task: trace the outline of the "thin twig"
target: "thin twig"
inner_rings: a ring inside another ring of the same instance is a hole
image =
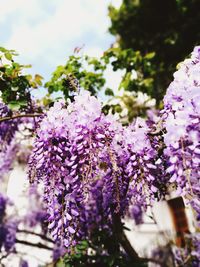
[[[18,233],[23,233],[37,236],[43,239],[44,240],[48,241],[49,242],[54,243],[52,239],[49,238],[42,234],[36,233],[32,231],[26,230],[17,230]]]
[[[42,114],[43,116],[43,113],[40,113],[36,114],[19,114],[9,117],[4,117],[0,118],[0,122],[8,121],[11,120],[21,118],[27,118],[31,117],[29,118],[33,117],[32,118],[41,116]]]
[[[34,243],[22,240],[16,239],[16,243],[25,245],[39,248],[49,250],[51,250],[54,249],[50,247],[39,242],[40,243]]]
[[[0,260],[0,264],[1,263],[3,259],[8,257],[9,253],[4,254],[6,255],[1,256]]]

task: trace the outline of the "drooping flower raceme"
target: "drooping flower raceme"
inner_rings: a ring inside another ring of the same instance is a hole
[[[164,109],[163,111],[164,125],[166,129],[166,133],[164,136],[164,141],[166,145],[165,153],[168,157],[168,167],[167,171],[171,177],[170,181],[176,183],[178,188],[179,193],[180,193],[192,201],[193,206],[199,214],[200,206],[200,183],[199,179],[200,175],[200,47],[196,47],[194,50],[190,59],[186,59],[180,66],[179,70],[174,75],[174,80],[170,85],[164,98]]]
[[[174,266],[178,267],[180,266],[195,267],[199,267],[200,261],[200,234],[198,233],[194,233],[192,234],[187,234],[185,237],[185,241],[186,243],[184,247],[178,247],[174,245],[169,246],[169,244],[165,246],[158,247],[152,251],[152,258],[153,258],[166,264],[166,266]],[[161,265],[159,264],[152,264],[153,267],[158,267]]]
[[[18,124],[19,124],[18,120],[12,121],[14,120],[7,120],[9,121],[4,121],[0,122],[0,180],[2,180],[2,179],[6,173],[10,170],[11,166],[12,166],[13,160],[16,154],[16,149],[17,147],[15,141],[14,143],[14,139],[17,129],[18,131]],[[11,112],[6,105],[1,102],[0,103],[0,118],[8,117],[11,116]]]
[[[14,161],[16,157],[16,153],[17,153],[19,146],[15,143],[14,139],[9,145],[5,151],[0,152],[0,181],[2,181],[5,176],[9,174],[8,173],[12,168]]]
[[[117,214],[121,217],[131,215],[137,222],[141,221],[141,213],[151,201],[159,195],[159,185],[156,173],[160,167],[159,156],[149,140],[148,129],[147,125],[142,121],[125,128],[111,116],[105,116],[101,110],[101,105],[98,100],[87,92],[83,92],[75,97],[75,101],[66,108],[63,103],[57,102],[49,111],[42,121],[38,130],[33,152],[30,159],[30,167],[29,176],[31,181],[42,181],[44,185],[44,196],[48,213],[49,228],[54,239],[62,242],[67,247],[75,245],[77,240],[90,238],[95,229],[102,230],[108,230],[113,224],[113,215]],[[136,211],[138,205],[140,211]]]
[[[167,183],[165,180],[165,171],[163,166],[162,155],[158,154],[161,143],[160,140],[156,137],[150,135],[152,130],[147,124],[144,120],[137,119],[135,124],[131,125],[124,130],[124,134],[123,138],[125,143],[124,151],[125,149],[127,151],[126,156],[127,160],[124,165],[126,167],[125,172],[129,179],[126,179],[129,181],[128,196],[130,196],[130,204],[132,201],[132,205],[130,205],[130,213],[136,221],[142,218],[139,214],[141,214],[143,208],[146,208],[147,206],[152,204],[154,200],[159,200],[166,193],[166,189]],[[136,220],[136,215],[138,216],[138,219]]]
[[[6,121],[0,122],[0,152],[4,151],[11,142],[18,128],[18,121],[16,120],[10,120]],[[12,113],[11,112],[7,106],[4,103],[0,102],[0,118],[9,117],[10,117]]]
[[[7,218],[6,215],[6,209],[7,205],[11,205],[11,203],[8,198],[7,198],[3,195],[0,192],[0,252],[3,250],[7,252],[8,253],[12,252],[14,248],[16,240],[16,234],[17,230],[18,222],[16,219],[12,218]]]
[[[177,265],[178,266],[186,266],[199,267],[200,261],[200,234],[198,233],[194,233],[196,234],[187,235],[186,238],[186,246],[183,248],[174,248],[173,252],[174,254],[175,262]]]

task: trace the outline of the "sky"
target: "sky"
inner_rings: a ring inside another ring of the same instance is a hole
[[[82,51],[92,56],[100,56],[104,50],[108,49],[115,39],[115,38],[108,33],[108,29],[110,21],[107,15],[107,8],[110,3],[117,7],[121,5],[121,0],[0,0],[0,45],[8,49],[15,49],[20,55],[17,60],[24,64],[32,64],[32,68],[31,73],[39,73],[47,80],[54,69],[60,64],[64,64],[68,56],[72,54],[75,47],[84,47]]]

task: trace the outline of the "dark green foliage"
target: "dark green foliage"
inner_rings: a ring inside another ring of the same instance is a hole
[[[135,263],[131,260],[123,253],[122,252],[116,253],[104,253],[100,253],[100,251],[102,252],[100,247],[96,251],[90,249],[90,253],[88,254],[89,243],[86,241],[82,241],[81,244],[77,245],[74,251],[75,252],[70,255],[65,255],[58,263],[57,261],[56,267],[117,267],[115,266],[122,267],[147,267],[147,263]],[[109,243],[108,241],[107,245],[108,245],[112,248],[115,243]]]
[[[147,267],[147,261],[145,260],[138,261],[135,259],[131,259],[121,248],[118,237],[119,231],[115,232],[116,230],[114,226],[112,233],[114,234],[108,234],[108,232],[104,230],[96,229],[93,234],[88,241],[83,241],[75,247],[73,252],[70,254],[66,254],[58,263],[57,261],[56,267]],[[130,230],[123,224],[123,229]]]
[[[130,48],[134,50],[139,50],[142,56],[146,56],[146,53],[155,52],[154,63],[156,71],[156,75],[153,76],[153,84],[154,88],[151,94],[157,101],[158,104],[162,98],[167,87],[172,79],[172,74],[175,70],[177,63],[187,56],[196,44],[200,43],[200,33],[199,29],[200,21],[200,0],[169,0],[165,1],[157,0],[124,0],[120,8],[116,9],[110,5],[109,9],[109,13],[112,23],[109,31],[114,35],[119,36],[118,41],[122,49],[126,49]]]
[[[125,255],[89,255],[91,256],[85,255],[79,255],[78,258],[76,254],[70,259],[66,256],[61,264],[60,262],[56,267],[117,267],[148,267],[147,263],[133,263],[135,262],[129,260]]]

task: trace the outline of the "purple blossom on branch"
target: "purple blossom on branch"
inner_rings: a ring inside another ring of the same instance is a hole
[[[87,92],[83,92],[75,97],[75,101],[66,108],[63,103],[58,102],[48,111],[46,116],[42,121],[38,130],[33,151],[29,163],[30,167],[29,174],[31,182],[42,182],[44,186],[44,198],[47,209],[49,223],[48,227],[54,240],[62,243],[69,248],[83,239],[87,239],[91,237],[95,229],[102,229],[107,231],[108,235],[113,224],[113,218],[116,213],[121,217],[132,216],[137,223],[141,222],[142,213],[151,202],[160,197],[159,192],[159,184],[157,174],[161,172],[161,165],[159,161],[159,156],[148,136],[149,129],[144,120],[138,120],[128,127],[124,127],[111,116],[105,116],[101,110],[101,105],[98,100]],[[140,212],[132,212],[136,205],[140,206]]]
[[[198,219],[200,215],[200,206],[199,204],[200,194],[200,117],[200,48],[196,46],[190,58],[181,63],[179,70],[174,75],[174,80],[170,85],[165,96],[164,101],[163,119],[166,132],[164,135],[164,141],[166,146],[165,153],[166,157],[168,157],[168,165],[167,172],[170,176],[170,182],[176,184],[177,186],[178,193],[183,195],[193,206],[197,213]]]

